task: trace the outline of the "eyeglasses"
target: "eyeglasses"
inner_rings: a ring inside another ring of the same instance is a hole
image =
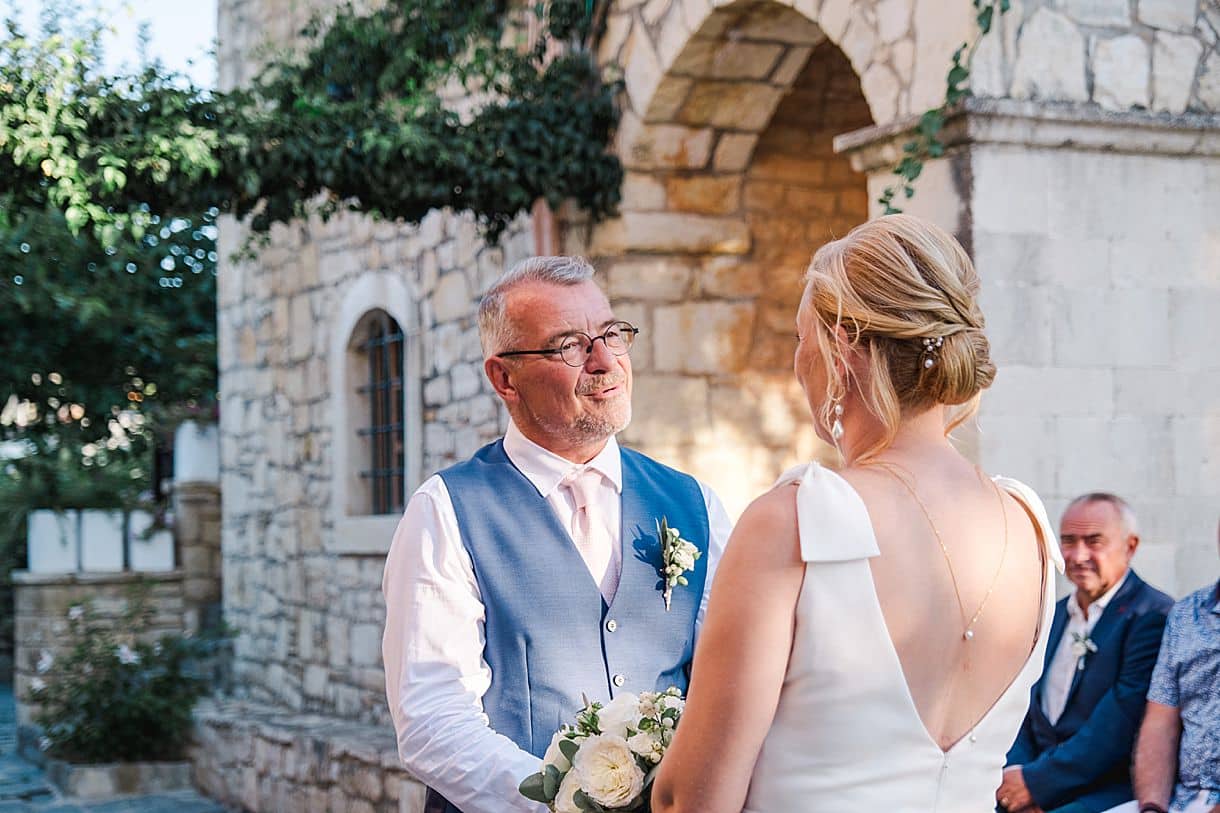
[[[570,367],[582,367],[592,354],[595,341],[602,340],[608,350],[615,356],[621,356],[628,353],[639,330],[628,322],[620,321],[611,324],[602,335],[592,337],[582,332],[575,332],[564,335],[558,341],[555,347],[547,349],[510,351],[496,354],[501,357],[521,356],[525,355],[558,356]]]

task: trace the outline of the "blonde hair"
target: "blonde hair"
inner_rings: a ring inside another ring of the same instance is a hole
[[[961,406],[946,424],[946,435],[976,413],[981,392],[992,383],[995,374],[984,329],[984,317],[976,301],[981,284],[969,257],[958,242],[939,227],[909,215],[887,215],[858,226],[842,238],[825,245],[816,252],[806,275],[805,302],[819,324],[815,332],[818,349],[828,371],[826,398],[818,417],[829,427],[834,403],[846,394],[852,369],[841,358],[834,336],[843,327],[850,345],[867,355],[868,375],[859,392],[865,406],[885,427],[881,440],[858,457],[868,458],[890,445],[904,416],[919,413],[935,405]],[[943,340],[942,344],[929,353],[923,339]],[[848,372],[846,377],[835,376],[836,362]]]

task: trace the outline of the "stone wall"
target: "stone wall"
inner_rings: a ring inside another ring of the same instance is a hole
[[[68,612],[72,606],[89,602],[100,619],[119,619],[128,606],[131,591],[143,584],[149,587],[148,600],[153,610],[147,635],[150,641],[166,634],[180,633],[185,629],[184,576],[181,571],[158,573],[32,574],[22,570],[13,573],[16,616],[15,627],[14,688],[18,723],[23,725],[31,723],[38,706],[27,701],[31,681],[38,675],[37,664],[44,651],[55,658],[66,650],[66,635],[69,629]]]
[[[1095,104],[1106,110],[1122,111],[1134,108],[1171,114],[1220,110],[1220,7],[1210,0],[1014,0],[1011,13],[1001,16],[995,34],[985,39],[976,56],[972,89],[979,96]]]
[[[424,788],[399,767],[392,730],[382,726],[365,726],[322,716],[305,714],[285,715],[281,709],[246,703],[202,703],[196,713],[195,743],[190,752],[194,763],[196,784],[206,793],[224,803],[246,811],[290,811],[294,813],[422,813]]]
[[[472,218],[435,210],[416,228],[351,215],[275,228],[270,244],[250,263],[229,260],[246,235],[231,219],[221,223],[222,265],[218,283],[225,620],[239,631],[235,644],[235,683],[244,697],[301,711],[323,712],[389,725],[379,650],[384,611],[380,590],[382,567],[398,515],[372,515],[361,500],[359,472],[363,440],[355,431],[368,420],[353,395],[367,372],[352,341],[362,316],[375,309],[386,310],[405,332],[407,494],[425,477],[501,434],[504,419],[484,374],[474,315],[479,296],[511,264],[533,248],[527,220],[515,225],[497,246],[486,246]],[[262,39],[285,44],[316,4],[284,0],[226,0],[220,4],[221,82],[226,87],[248,80],[266,50],[255,47]]]

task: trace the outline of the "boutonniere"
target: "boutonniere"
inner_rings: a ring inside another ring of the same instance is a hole
[[[1077,670],[1084,670],[1087,656],[1098,651],[1098,647],[1095,643],[1087,634],[1083,634],[1076,632],[1072,632],[1072,644],[1071,642],[1072,653],[1077,657]]]
[[[696,560],[700,558],[702,554],[694,544],[681,538],[679,529],[668,526],[667,519],[663,517],[656,523],[660,540],[662,564],[660,570],[664,586],[663,593],[666,611],[670,610],[673,586],[688,586],[688,581],[684,574],[694,569]]]

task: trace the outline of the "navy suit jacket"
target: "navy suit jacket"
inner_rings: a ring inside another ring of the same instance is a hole
[[[1074,801],[1089,811],[1102,811],[1133,798],[1130,775],[1130,761],[1166,619],[1174,600],[1147,584],[1132,571],[1100,617],[1090,635],[1098,650],[1086,656],[1084,668],[1075,672],[1063,713],[1053,725],[1041,709],[1046,674],[1067,625],[1067,601],[1074,600],[1074,593],[1057,603],[1044,662],[1044,676],[1032,687],[1030,708],[1007,758],[1008,765],[1023,765],[1023,777],[1035,802],[1047,812]]]

